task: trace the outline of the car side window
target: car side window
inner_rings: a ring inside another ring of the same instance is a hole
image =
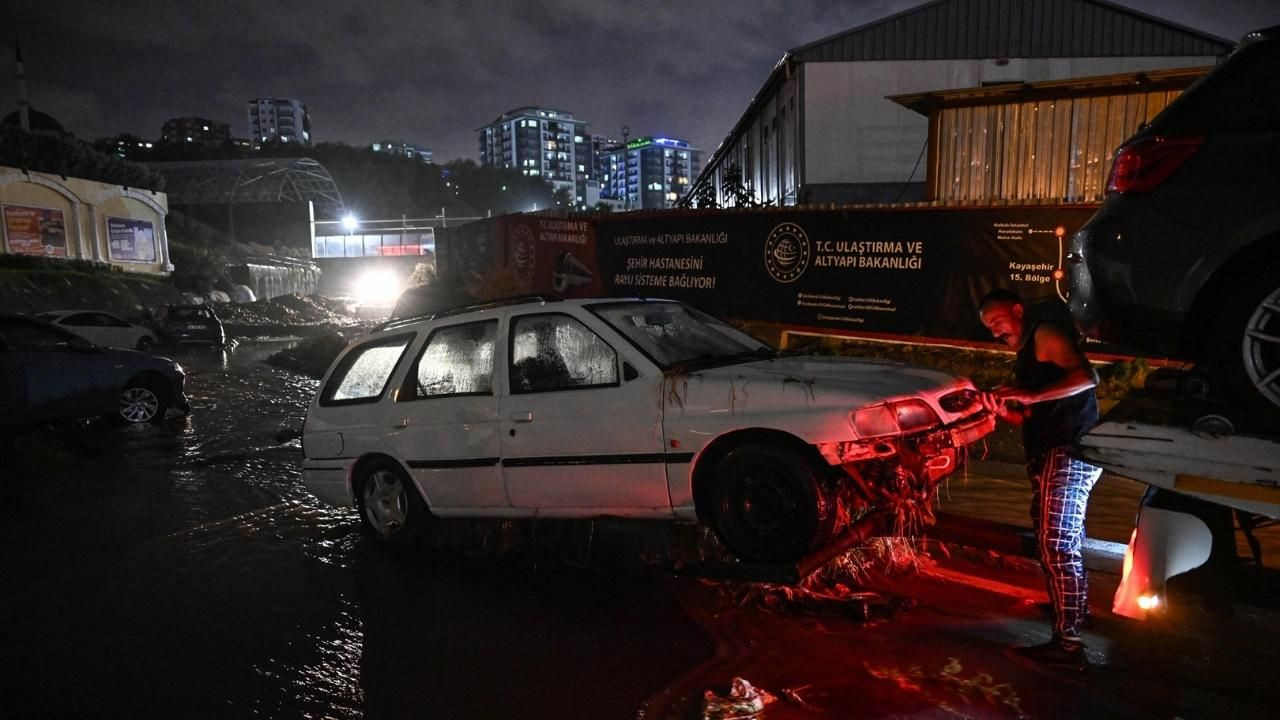
[[[71,336],[62,333],[45,327],[17,321],[0,322],[0,333],[3,337],[7,348],[15,350],[39,350],[48,351],[65,349],[71,346]]]
[[[321,405],[366,402],[374,402],[383,394],[395,368],[414,336],[410,333],[376,340],[355,348],[348,352],[330,378],[321,395]]]
[[[65,317],[62,321],[63,325],[79,327],[89,327],[101,325],[96,314],[88,313],[77,313]]]
[[[413,399],[462,395],[487,395],[493,392],[494,351],[498,324],[495,320],[439,328],[432,333],[410,376],[411,391],[403,394],[403,398]]]
[[[541,314],[516,317],[512,320],[509,374],[512,393],[525,393],[617,385],[617,353],[606,342],[575,318],[561,314]]]

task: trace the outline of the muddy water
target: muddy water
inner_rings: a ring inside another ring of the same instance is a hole
[[[252,341],[227,352],[186,351],[176,357],[187,370],[193,414],[156,426],[121,428],[93,425],[68,436],[82,458],[57,468],[6,469],[0,489],[0,659],[0,714],[6,717],[500,717],[635,717],[644,700],[711,652],[710,642],[679,609],[669,580],[644,573],[588,572],[508,558],[472,558],[460,553],[387,554],[358,534],[352,514],[318,506],[301,486],[298,445],[275,443],[277,429],[299,425],[316,383],[260,362],[285,343]]]
[[[577,570],[572,562],[537,562],[520,555],[477,555],[454,551],[389,554],[360,536],[352,514],[319,506],[301,486],[298,443],[276,444],[278,429],[298,426],[316,383],[260,362],[287,342],[252,342],[227,352],[187,351],[176,358],[187,368],[194,413],[157,426],[122,428],[94,425],[66,436],[80,459],[47,467],[4,468],[0,488],[0,717],[357,718],[361,717],[522,718],[633,718],[645,716],[646,702],[685,686],[669,704],[678,705],[721,677],[698,667],[717,669],[714,643],[686,606],[689,582],[636,568]],[[1025,483],[1014,466],[1005,477],[995,470],[951,480],[942,509],[1025,524]],[[1125,538],[1140,488],[1107,483],[1091,505],[1090,534],[1113,539]],[[712,627],[722,608],[705,606],[692,613]],[[797,625],[798,644],[812,639]]]

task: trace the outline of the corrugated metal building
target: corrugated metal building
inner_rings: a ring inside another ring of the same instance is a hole
[[[691,196],[708,184],[721,205],[733,205],[724,192],[725,173],[741,170],[742,184],[758,201],[779,205],[913,201],[925,199],[925,163],[928,122],[888,96],[1011,83],[1020,85],[1072,78],[1211,65],[1230,51],[1233,43],[1101,0],[935,0],[918,7],[787,51],[690,189]]]

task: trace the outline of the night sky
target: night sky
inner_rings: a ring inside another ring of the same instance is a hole
[[[296,97],[309,106],[315,140],[362,144],[381,139],[400,139],[432,148],[437,162],[477,157],[475,130],[511,108],[535,104],[565,110],[590,123],[592,132],[617,138],[624,123],[632,136],[663,135],[685,138],[710,155],[787,49],[923,4],[922,0],[694,0],[651,2],[604,0],[495,1],[351,0],[226,0],[210,3],[145,0],[7,0],[3,37],[10,46],[0,67],[0,110],[17,108],[11,49],[15,32],[21,40],[31,105],[58,118],[68,130],[87,140],[125,132],[156,139],[166,118],[191,114],[230,124],[233,136],[247,137],[246,100],[256,96]],[[1233,41],[1249,30],[1280,23],[1280,3],[1275,0],[1125,0],[1119,4]]]

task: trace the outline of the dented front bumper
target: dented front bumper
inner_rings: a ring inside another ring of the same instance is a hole
[[[817,449],[829,464],[842,466],[861,462],[899,457],[914,464],[918,462],[931,481],[938,481],[958,468],[958,450],[982,439],[995,429],[996,419],[993,413],[983,410],[950,425],[910,435],[892,436],[817,444]]]

